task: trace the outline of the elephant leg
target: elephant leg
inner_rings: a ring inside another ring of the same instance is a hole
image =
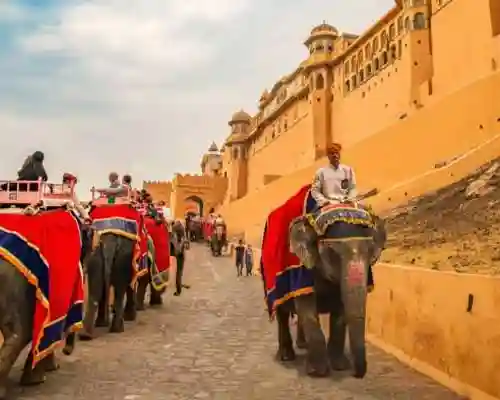
[[[133,287],[129,285],[126,289],[126,300],[124,314],[124,320],[127,321],[135,321],[137,317],[136,300],[136,292],[135,287]],[[134,285],[135,286],[138,284]]]
[[[0,349],[0,400],[4,400],[7,399],[7,391],[6,387],[8,376],[13,366],[19,355],[25,346],[27,341],[23,338],[21,325],[19,323],[15,330],[5,329],[2,326],[2,332],[4,336],[4,341]]]
[[[290,330],[289,322],[290,314],[286,304],[278,307],[276,315],[277,319],[278,331],[278,350],[276,356],[277,360],[284,362],[291,361],[295,360],[296,356],[293,346],[293,342]]]
[[[31,350],[26,359],[24,366],[22,375],[19,383],[23,386],[32,386],[41,384],[45,382],[46,378],[46,374],[45,367],[43,361],[38,362],[34,369],[32,368],[33,356]]]
[[[94,321],[97,313],[98,303],[95,299],[92,299],[89,295],[87,302],[84,318],[83,325],[83,329],[79,332],[78,336],[80,340],[85,341],[91,341],[94,337]]]
[[[151,282],[150,285],[150,306],[160,306],[163,304],[163,300],[161,291],[156,290],[153,286]]]
[[[114,287],[114,312],[109,332],[114,333],[120,333],[124,332],[124,303],[126,292],[126,287]]]
[[[76,341],[76,334],[73,332],[71,332],[67,334],[65,341],[65,345],[62,350],[63,354],[67,355],[71,355],[73,352],[75,347]]]
[[[149,277],[149,273],[148,275],[140,277],[137,284],[136,305],[136,309],[137,311],[141,311],[145,310],[145,297],[148,284]]]
[[[347,327],[339,285],[334,285],[330,290],[331,296],[330,301],[329,331],[330,333],[327,346],[330,363],[333,370],[342,371],[350,369],[350,360],[346,355],[345,350]]]
[[[304,329],[302,325],[302,323],[299,318],[297,322],[296,337],[296,344],[297,348],[301,349],[305,349],[307,348],[307,344],[305,336]]]
[[[345,319],[342,313],[337,313],[331,312],[329,319],[329,328],[330,334],[327,347],[330,364],[333,370],[340,371],[348,370],[351,366],[349,358],[346,356],[345,349],[346,335],[347,327]]]
[[[330,369],[327,353],[327,349],[325,337],[321,327],[316,305],[316,296],[313,294],[296,297],[295,304],[299,320],[302,325],[307,345],[306,368],[306,372],[309,376],[316,377],[324,377],[329,375]]]
[[[95,327],[109,327],[109,312],[110,314],[109,305],[109,300],[110,294],[109,285],[104,284],[100,299],[98,303],[97,312],[97,317],[95,321]]]

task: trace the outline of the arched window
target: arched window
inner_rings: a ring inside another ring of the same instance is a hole
[[[358,61],[360,66],[360,68],[363,62],[363,52],[361,49],[358,53]]]
[[[399,36],[402,32],[404,27],[403,17],[398,17],[397,24],[397,33]]]
[[[348,79],[345,83],[345,90],[346,92],[350,92],[351,88],[350,87],[350,82]]]
[[[380,63],[378,58],[375,58],[374,61],[374,70],[377,71],[378,71],[380,67]]]
[[[324,89],[325,85],[325,81],[323,76],[322,74],[318,74],[316,78],[316,85],[315,89],[319,90]]]
[[[349,62],[346,62],[344,65],[344,74],[347,75],[350,73],[350,66]]]
[[[359,76],[359,80],[361,84],[365,79],[364,72],[363,68],[361,71],[360,69]]]
[[[357,80],[357,76],[355,75],[353,75],[352,78],[352,88],[355,89],[357,88],[358,84]]]
[[[351,60],[351,66],[352,72],[355,72],[357,69],[357,61],[355,56],[353,56]]]
[[[395,61],[397,57],[397,46],[395,45],[391,45],[390,49],[391,55],[391,61]]]
[[[381,63],[382,65],[386,65],[388,62],[388,56],[386,51],[384,51],[381,56]]]
[[[409,17],[406,17],[404,21],[404,26],[405,32],[406,32],[410,31],[411,27],[411,22]]]
[[[378,38],[374,38],[373,41],[372,46],[373,54],[374,54],[378,51],[378,47],[379,43],[378,42]]]
[[[371,47],[370,43],[368,43],[365,48],[365,57],[368,61],[371,57]]]
[[[372,73],[372,69],[371,65],[367,65],[366,68],[366,76],[369,77],[370,77]]]
[[[414,29],[425,29],[426,27],[426,19],[424,13],[416,13],[414,16],[413,23]]]
[[[394,39],[396,35],[396,29],[395,24],[391,24],[389,28],[389,38],[390,40],[394,40]]]
[[[386,31],[383,31],[381,35],[381,48],[384,49],[387,47],[388,43],[388,36]]]

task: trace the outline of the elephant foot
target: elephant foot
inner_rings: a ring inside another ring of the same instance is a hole
[[[57,361],[54,353],[51,354],[41,361],[44,372],[52,372],[56,371],[61,368],[60,367],[59,363]]]
[[[84,329],[78,333],[78,337],[80,341],[90,341],[94,339],[94,335],[90,332]]]
[[[44,369],[39,367],[35,367],[35,369],[31,369],[27,368],[24,369],[20,381],[20,386],[32,386],[39,385],[45,382],[46,377]]]
[[[162,297],[158,295],[159,296],[152,296],[150,300],[150,306],[154,307],[155,306],[161,306],[163,305],[163,301]]]
[[[280,346],[278,350],[276,355],[276,359],[281,362],[288,362],[293,361],[296,359],[296,355],[294,350],[292,346]]]
[[[114,317],[111,324],[109,331],[111,333],[123,333],[125,330],[124,323],[123,319],[119,319],[115,317]]]
[[[95,322],[95,327],[103,328],[104,327],[108,327],[109,325],[109,320],[107,319],[101,318],[97,318]]]
[[[313,363],[309,361],[306,361],[306,374],[311,377],[317,378],[321,378],[328,377],[330,374],[330,367],[328,363],[326,362],[319,363],[317,362]]]
[[[67,344],[63,347],[62,351],[64,355],[68,356],[72,354],[74,350],[74,344]]]
[[[307,342],[303,339],[297,339],[296,341],[296,345],[298,349],[304,350],[307,349]]]
[[[353,377],[357,379],[362,379],[366,376],[367,370],[367,362],[365,361],[357,363],[355,361],[354,366],[354,368]]]
[[[137,318],[137,314],[135,309],[131,309],[129,310],[125,310],[124,313],[124,320],[127,321],[131,322],[136,320]]]
[[[345,354],[343,354],[339,356],[331,356],[330,359],[330,364],[331,368],[335,371],[345,371],[350,369],[351,368],[351,364],[349,359],[348,358]]]

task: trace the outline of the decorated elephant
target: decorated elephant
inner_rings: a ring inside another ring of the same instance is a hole
[[[385,245],[386,237],[385,224],[383,220],[362,209],[344,205],[340,205],[318,211],[311,218],[303,217],[295,220],[290,227],[290,245],[293,252],[298,255],[303,265],[312,270],[314,282],[314,293],[308,296],[299,296],[295,298],[294,304],[300,323],[296,326],[304,331],[298,334],[298,338],[304,337],[308,353],[308,373],[315,375],[327,375],[330,367],[336,371],[350,368],[350,363],[345,353],[346,328],[348,327],[350,348],[355,377],[362,378],[366,374],[367,366],[365,340],[366,306],[368,287],[373,284],[372,267],[378,259]],[[318,313],[330,313],[330,336],[327,345],[319,322]],[[285,344],[286,327],[282,326],[283,335],[280,350],[283,358],[293,356],[293,348]],[[278,324],[284,323],[283,318],[278,317]]]
[[[31,342],[32,347],[25,362],[21,382],[24,386],[44,383],[46,373],[58,369],[54,354],[55,346],[62,341],[67,340],[62,353],[69,355],[73,352],[75,343],[75,331],[81,324],[83,316],[83,277],[80,265],[80,260],[85,250],[81,248],[81,231],[76,217],[68,211],[58,210],[33,216],[19,215],[1,215],[0,222],[0,330],[5,340],[0,349],[0,400],[7,398],[6,383],[10,370],[23,349]]]
[[[369,287],[373,282],[371,267],[377,261],[385,244],[386,234],[384,221],[365,209],[354,204],[336,204],[319,210],[310,195],[309,186],[306,186],[280,208],[271,213],[268,219],[264,236],[261,270],[265,286],[267,300],[271,316],[277,318],[279,343],[277,357],[281,361],[290,361],[296,358],[289,323],[291,312],[298,315],[297,346],[307,349],[306,371],[309,376],[321,377],[329,375],[331,370],[346,370],[351,368],[351,361],[345,354],[346,327],[348,327],[352,363],[355,378],[363,378],[367,370],[365,339],[366,302]],[[330,313],[330,336],[327,343],[319,322],[319,313]]]
[[[124,320],[131,321],[136,320],[136,311],[135,296],[126,297],[136,274],[135,257],[137,253],[137,239],[141,223],[140,213],[134,208],[128,205],[122,204],[97,207],[90,212],[94,221],[93,225],[92,252],[85,261],[85,267],[88,280],[88,291],[85,316],[82,330],[79,334],[79,338],[86,341],[94,339],[94,327],[109,327],[110,333],[119,333],[124,332]],[[110,322],[110,308],[109,301],[111,288],[113,288],[113,315]]]
[[[222,253],[222,249],[227,245],[226,240],[226,227],[224,223],[216,223],[215,228],[212,234],[211,241],[211,248],[213,256],[220,256]]]

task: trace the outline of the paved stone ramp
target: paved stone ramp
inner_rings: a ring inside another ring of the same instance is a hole
[[[318,380],[304,376],[302,361],[286,367],[274,361],[276,346],[276,325],[269,323],[264,310],[261,281],[259,277],[236,278],[233,263],[229,258],[212,259],[205,247],[195,245],[189,252],[185,281],[193,286],[179,297],[173,297],[171,291],[165,295],[166,303],[161,310],[149,309],[141,314],[138,323],[129,323],[123,335],[105,335],[90,343],[80,343],[73,356],[60,358],[62,368],[50,375],[45,385],[34,388],[20,389],[16,384],[20,374],[19,366],[12,374],[13,386],[13,399],[62,400],[98,399],[159,400],[195,399],[232,400],[287,400],[298,399],[357,400],[388,399],[415,400],[453,400],[461,398],[432,381],[402,365],[394,359],[373,347],[369,348],[369,373],[363,381],[355,380],[347,375]]]

